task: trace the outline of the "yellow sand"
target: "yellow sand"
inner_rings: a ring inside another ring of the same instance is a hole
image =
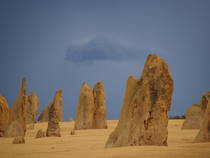
[[[55,137],[35,139],[35,135],[38,129],[47,129],[47,123],[41,123],[35,124],[35,130],[28,130],[25,140],[26,140],[26,144],[12,144],[12,138],[0,138],[0,158],[109,158],[174,158],[210,158],[210,143],[192,143],[194,138],[199,130],[181,130],[180,128],[184,120],[170,120],[168,130],[169,128],[168,147],[158,146],[143,146],[131,147],[109,148],[108,149],[104,148],[105,143],[111,131],[116,127],[117,121],[115,120],[109,120],[108,125],[109,129],[93,130],[82,130],[76,131],[76,135],[70,136],[70,130],[73,129],[74,122],[64,122],[60,123],[61,129],[61,133],[62,137],[57,138]]]

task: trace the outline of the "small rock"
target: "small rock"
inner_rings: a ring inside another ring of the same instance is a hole
[[[37,133],[35,138],[39,138],[46,137],[46,134],[44,130],[43,132],[40,128]]]
[[[25,144],[25,140],[23,136],[18,136],[16,137],[15,137],[12,143],[15,144]]]
[[[75,130],[73,130],[75,129],[71,130],[70,135],[75,135]]]

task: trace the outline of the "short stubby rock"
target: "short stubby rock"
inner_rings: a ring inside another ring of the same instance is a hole
[[[39,138],[46,137],[46,132],[44,131],[41,130],[43,129],[39,129],[35,137],[35,138]]]
[[[12,144],[25,144],[25,140],[23,136],[18,136],[14,138]]]
[[[75,135],[76,134],[74,129],[73,128],[70,132],[70,135]]]

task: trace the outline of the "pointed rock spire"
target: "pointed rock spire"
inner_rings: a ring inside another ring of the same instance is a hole
[[[128,78],[124,99],[124,103],[121,112],[120,118],[117,126],[113,132],[110,135],[106,143],[106,147],[132,146],[147,145],[159,145],[163,146],[167,145],[167,140],[168,132],[167,128],[168,122],[167,112],[169,111],[171,103],[173,88],[173,81],[167,65],[165,61],[156,55],[152,54],[147,57],[141,77],[137,80],[132,76]]]
[[[59,117],[59,110],[58,112],[60,105],[62,108],[62,90],[58,90],[55,95],[53,99],[52,103],[49,107],[49,118],[47,131],[46,135],[49,137],[53,136],[58,137],[62,136],[60,134]]]

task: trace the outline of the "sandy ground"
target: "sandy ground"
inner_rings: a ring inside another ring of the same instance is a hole
[[[47,123],[41,123],[35,124],[35,130],[27,130],[26,140],[26,144],[12,144],[12,138],[0,138],[0,158],[210,158],[210,143],[192,143],[194,138],[199,130],[181,130],[180,128],[184,120],[169,120],[169,130],[168,145],[167,147],[157,146],[143,146],[131,147],[109,148],[108,149],[104,148],[105,143],[111,131],[116,127],[117,121],[115,120],[109,120],[108,123],[109,129],[89,130],[82,130],[76,131],[76,135],[70,136],[70,130],[73,129],[74,122],[64,122],[60,123],[61,129],[61,133],[62,137],[57,138],[55,137],[35,139],[35,135],[38,130],[42,129],[46,130],[47,126]]]

